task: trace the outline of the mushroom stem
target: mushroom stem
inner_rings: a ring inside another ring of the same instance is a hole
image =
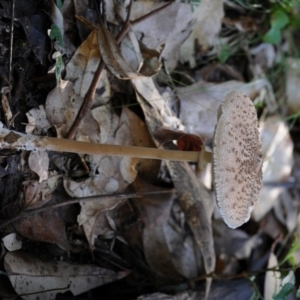
[[[205,149],[205,145],[204,144],[202,148],[198,157],[198,165],[200,168],[200,170],[203,170],[204,168],[206,163],[211,163],[213,158],[213,156],[212,152],[208,151]]]
[[[152,148],[130,146],[116,145],[99,144],[66,139],[47,137],[43,137],[25,134],[9,130],[4,128],[0,128],[0,149],[9,149],[26,150],[30,151],[40,149],[62,152],[67,152],[85,154],[93,154],[113,156],[125,156],[150,159],[162,159],[178,161],[182,161],[199,162],[199,152],[189,151],[184,151],[168,150]]]

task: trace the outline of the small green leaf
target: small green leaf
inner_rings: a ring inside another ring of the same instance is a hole
[[[263,38],[264,42],[274,44],[279,43],[281,39],[281,29],[285,27],[289,22],[290,21],[289,17],[283,10],[279,9],[278,8],[271,16],[271,27],[267,33],[265,34]]]
[[[57,5],[58,9],[61,9],[63,5],[62,1],[60,0],[56,0],[56,7]]]
[[[281,265],[287,261],[293,266],[295,265],[295,263],[294,259],[293,254],[300,249],[300,243],[296,236],[295,236],[292,244],[291,247],[286,255],[280,263],[280,265]],[[299,116],[300,115],[300,111],[295,114],[289,117],[288,119],[292,119],[296,120]]]
[[[286,26],[289,22],[289,18],[287,14],[282,10],[278,10],[274,12],[271,17],[271,27],[279,29],[281,29]]]
[[[57,83],[57,85],[60,81],[61,77],[61,73],[63,69],[63,63],[62,56],[60,52],[55,52],[52,56],[53,60],[54,58],[56,62],[55,67],[55,72]]]
[[[271,27],[269,31],[265,34],[263,38],[264,42],[272,44],[276,44],[280,42],[281,38],[281,30],[274,27]]]
[[[226,62],[230,55],[230,53],[228,49],[228,46],[227,45],[223,45],[221,49],[221,51],[218,58],[219,58],[220,63],[222,64]]]
[[[294,285],[291,283],[286,283],[281,289],[278,294],[274,295],[273,298],[275,300],[285,300],[288,295],[294,290]]]
[[[62,34],[60,31],[59,27],[55,24],[52,24],[49,36],[51,40],[56,40],[61,47],[64,47],[63,39]]]

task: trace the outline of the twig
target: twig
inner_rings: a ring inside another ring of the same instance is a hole
[[[9,100],[11,97],[11,92],[12,86],[11,82],[12,78],[12,65],[13,47],[13,42],[14,26],[14,22],[15,4],[15,0],[12,0],[11,3],[11,15],[10,32],[10,43],[9,60],[9,78],[8,76],[9,84],[9,88],[10,86],[9,93]]]
[[[92,104],[97,86],[101,76],[102,71],[104,67],[103,59],[101,60],[95,73],[94,77],[88,90],[85,96],[82,104],[74,121],[67,134],[64,138],[70,139],[74,139],[74,137],[82,120],[90,108]],[[173,3],[174,1],[169,2],[166,4],[133,21],[130,21],[130,16],[132,4],[132,0],[130,2],[128,9],[126,20],[121,30],[116,38],[117,43],[120,43],[121,41],[128,32],[133,24],[135,25],[144,20],[152,16],[165,8]]]
[[[72,198],[68,200],[57,203],[36,208],[32,208],[23,210],[22,212],[15,216],[6,220],[2,221],[0,224],[0,228],[1,228],[10,224],[22,218],[27,217],[31,215],[40,213],[49,210],[68,205],[78,203],[82,201],[92,202],[107,198],[119,199],[136,198],[140,198],[145,196],[148,195],[163,194],[168,193],[174,193],[174,190],[162,190],[160,191],[156,191],[140,193],[134,192],[136,193],[127,193],[111,194],[107,194],[88,197],[78,198]]]
[[[262,269],[251,271],[245,271],[238,274],[229,275],[223,274],[217,274],[213,273],[202,275],[194,279],[195,281],[199,281],[204,280],[208,278],[212,278],[215,280],[228,280],[244,278],[248,278],[262,273],[271,272],[287,272],[291,270],[292,269],[296,270],[295,269],[299,268],[299,263],[298,265],[288,268],[278,268],[278,266],[271,267],[271,268]]]

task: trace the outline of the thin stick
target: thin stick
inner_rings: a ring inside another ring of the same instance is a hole
[[[72,198],[62,202],[44,206],[36,208],[26,209],[17,215],[4,221],[0,223],[0,228],[1,228],[10,224],[22,218],[27,217],[31,215],[40,213],[49,210],[68,205],[78,203],[82,201],[86,201],[90,202],[99,201],[102,199],[108,198],[119,199],[136,198],[140,198],[148,195],[163,194],[170,193],[174,193],[174,190],[163,190],[159,191],[156,191],[140,193],[127,193],[111,194],[107,194],[88,197],[78,198]]]
[[[10,32],[10,42],[9,59],[9,77],[8,77],[10,89],[9,92],[9,100],[11,97],[11,92],[12,86],[11,82],[12,78],[12,65],[13,47],[13,40],[14,26],[14,22],[15,4],[15,0],[12,0],[11,3],[11,15]]]
[[[81,122],[90,108],[92,104],[97,86],[101,76],[102,71],[105,66],[102,59],[98,66],[90,86],[85,96],[82,104],[74,121],[67,134],[65,138],[69,139],[73,139],[76,133]],[[135,25],[140,22],[152,16],[156,13],[160,11],[173,3],[173,1],[169,2],[166,4],[133,21],[130,21],[130,17],[132,2],[131,0],[128,9],[127,17],[125,22],[121,30],[116,38],[117,43],[120,43],[121,41],[130,29],[132,25]]]
[[[41,149],[45,150],[61,152],[68,152],[82,154],[117,156],[126,156],[131,157],[153,159],[183,161],[198,162],[200,153],[192,151],[181,151],[152,148],[130,146],[118,145],[99,144],[72,140],[49,137],[44,137],[24,134],[9,130],[4,128],[0,128],[0,149],[10,149],[27,150],[29,151]]]

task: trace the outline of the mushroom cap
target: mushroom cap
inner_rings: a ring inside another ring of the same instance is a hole
[[[240,226],[249,220],[251,212],[259,196],[262,182],[262,148],[258,125],[256,110],[252,102],[247,96],[240,92],[236,91],[231,91],[227,95],[219,107],[218,116],[218,121],[215,128],[213,143],[213,171],[214,181],[217,203],[225,223],[231,228],[235,228]]]

